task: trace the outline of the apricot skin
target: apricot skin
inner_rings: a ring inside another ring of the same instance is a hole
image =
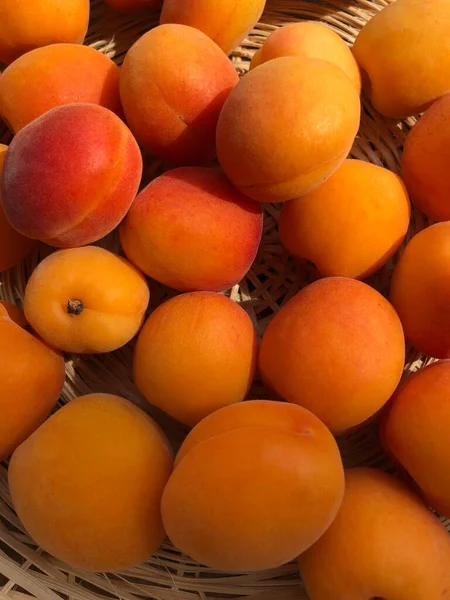
[[[342,38],[330,28],[318,22],[308,21],[294,23],[280,27],[271,33],[263,45],[253,56],[250,67],[252,69],[270,60],[285,56],[305,56],[330,62],[341,69],[351,80],[359,92],[361,88],[361,79],[359,68],[351,51]]]
[[[13,504],[24,526],[32,538],[47,551],[75,568],[91,571],[115,571],[134,566],[148,559],[158,548],[165,536],[160,513],[160,498],[172,468],[172,459],[168,442],[155,422],[147,415],[125,399],[107,394],[91,394],[73,400],[54,415],[17,449],[12,458],[8,476]]]
[[[450,7],[447,0],[400,0],[392,3],[377,14],[362,28],[353,46],[353,53],[363,73],[363,86],[370,98],[375,109],[386,117],[400,119],[423,112],[436,99],[448,91],[450,87],[450,39],[448,35],[450,24]]]
[[[243,400],[251,385],[255,373],[257,345],[256,335],[251,320],[242,308],[227,297],[210,292],[195,292],[178,296],[159,306],[150,316],[139,335],[134,356],[134,377],[138,388],[148,401],[188,426],[192,427],[209,414],[222,407]]]
[[[261,206],[239,193],[219,170],[199,167],[185,167],[168,171],[150,183],[138,196],[120,227],[120,237],[123,249],[129,260],[149,276],[179,291],[222,291],[230,288],[244,277],[253,263],[261,240],[263,220]]]
[[[55,252],[43,260],[32,273],[25,291],[24,306],[26,318],[35,331],[48,343],[54,347],[67,352],[82,353],[100,353],[109,352],[123,346],[131,340],[141,327],[149,301],[149,290],[144,277],[129,262],[115,254],[99,247],[89,246]]]
[[[9,317],[9,305],[1,303],[0,310],[0,460],[7,458],[44,420],[55,406],[63,387],[65,375],[65,367],[63,357],[26,331],[16,322],[17,316]]]
[[[36,241],[30,239],[20,234],[10,225],[5,216],[1,203],[1,193],[0,196],[0,273],[18,264],[28,256],[36,246]],[[4,161],[8,147],[0,143],[0,183],[2,174]]]
[[[282,57],[270,61],[247,74],[231,93],[225,103],[219,119],[217,130],[217,155],[224,172],[239,190],[255,200],[263,202],[281,202],[291,200],[312,190],[329,177],[339,166],[349,153],[359,126],[360,114],[360,101],[358,92],[347,76],[337,67],[328,62],[302,57]]]
[[[137,144],[128,128],[115,114],[105,108],[92,104],[69,104],[51,110],[22,129],[12,141],[6,156],[1,184],[1,198],[6,218],[19,233],[57,247],[81,246],[98,240],[112,231],[124,217],[136,195],[142,174],[142,158]]]
[[[13,62],[0,76],[0,115],[11,129],[15,133],[35,119],[55,107],[72,103],[91,103],[101,105],[120,115],[122,113],[119,90],[119,68],[105,55],[91,47],[75,44],[55,44],[31,51]]]
[[[416,206],[429,217],[435,220],[442,221],[450,220],[450,185],[448,181],[448,175],[450,164],[446,150],[450,142],[450,94],[445,94],[430,107],[409,133],[404,146],[401,169],[402,177]]]
[[[405,485],[391,476],[376,469],[357,468],[346,470],[346,489],[343,502],[335,520],[319,541],[299,557],[300,571],[310,600],[362,600],[381,598],[400,600],[446,600],[450,582],[448,564],[450,553],[448,533],[442,524]]]
[[[343,276],[362,279],[374,273],[388,261],[399,248],[408,230],[410,215],[410,204],[404,184],[396,174],[384,168],[359,160],[346,160],[326,182],[308,194],[283,205],[279,221],[279,232],[282,243],[292,255],[313,261],[323,276]]]
[[[36,48],[56,43],[76,43],[81,44],[84,40],[88,27],[90,8],[89,0],[39,0],[28,0],[24,1],[10,0],[3,0],[0,4],[0,61],[9,64],[23,54]]]
[[[303,406],[314,413],[337,435],[364,422],[376,413],[389,399],[399,382],[403,369],[405,354],[404,336],[399,319],[391,305],[377,291],[363,283],[349,278],[333,277],[317,281],[303,289],[278,312],[266,330],[261,343],[259,355],[259,370],[264,383],[286,400]]]
[[[160,24],[177,23],[194,27],[202,31],[212,39],[226,54],[230,54],[241,42],[253,28],[261,16],[266,2],[265,0],[247,0],[243,2],[236,0],[215,0],[213,10],[209,0],[165,0],[162,8]]]
[[[308,411],[292,405],[267,401],[250,401],[225,407],[209,416],[195,428],[185,442],[183,454],[166,486],[162,500],[162,514],[167,533],[174,544],[197,561],[210,567],[228,572],[260,570],[279,566],[291,560],[315,541],[331,523],[339,507],[343,493],[343,468],[337,445],[327,428]],[[191,435],[195,440],[185,451]]]
[[[450,451],[448,450],[446,426],[450,419],[450,361],[439,361],[419,370],[405,380],[393,396],[382,422],[381,434],[389,452],[417,483],[423,496],[432,507],[445,516],[450,516]]]
[[[422,353],[437,358],[450,358],[450,315],[448,309],[450,298],[450,222],[441,222],[433,225],[421,231],[411,239],[397,263],[393,273],[390,292],[390,299],[399,316],[403,326],[406,338]]]
[[[215,132],[220,112],[227,97],[238,81],[238,76],[232,64],[216,44],[200,31],[184,25],[166,24],[152,29],[138,40],[127,53],[121,70],[120,85],[121,100],[129,127],[142,147],[149,153],[173,166],[208,163],[216,157]]]

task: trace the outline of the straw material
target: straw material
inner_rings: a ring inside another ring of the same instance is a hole
[[[37,547],[24,531],[12,508],[7,486],[7,463],[0,464],[0,600],[25,600],[31,596],[43,600],[96,600],[103,598],[173,600],[203,600],[243,596],[253,600],[306,600],[306,596],[294,563],[269,572],[228,576],[200,566],[178,552],[168,543],[146,564],[117,575],[89,574],[71,569]],[[275,312],[304,285],[316,277],[313,267],[296,265],[279,244],[277,230],[278,208],[270,205],[266,209],[263,241],[255,263],[245,279],[231,290],[232,299],[242,304],[253,320],[260,336]],[[240,74],[246,73],[252,55],[276,27],[304,19],[318,19],[327,24],[351,45],[360,29],[371,16],[389,4],[391,0],[310,0],[270,0],[259,24],[233,55],[232,60]],[[110,392],[126,397],[146,410],[160,421],[176,448],[185,434],[182,428],[165,415],[148,407],[136,390],[130,372],[132,349],[131,345],[110,355],[89,357],[74,357],[67,364],[67,378],[61,402],[67,402],[73,397],[92,392]],[[127,50],[140,36],[157,23],[157,15],[124,16],[112,11],[100,0],[93,0],[90,28],[86,42],[109,55],[120,64]],[[403,141],[414,119],[399,123],[382,119],[364,100],[362,124],[351,155],[397,171]],[[353,435],[339,441],[346,466],[367,465],[389,469],[389,464],[379,446],[376,428],[373,424]],[[20,303],[23,298],[26,281],[38,261],[50,251],[42,248],[25,263],[3,274],[0,280],[0,297]],[[369,282],[384,294],[387,289],[395,258]],[[409,350],[406,371],[414,370],[427,362],[427,358]],[[156,284],[152,290],[152,308],[173,293]],[[416,211],[412,217],[408,238],[427,224],[426,218]],[[160,171],[157,163],[147,163],[145,173],[146,181]],[[251,398],[268,397],[258,380],[252,389]],[[111,249],[118,249],[117,237],[113,234],[101,243]],[[8,132],[0,127],[0,142],[8,143],[10,139]]]

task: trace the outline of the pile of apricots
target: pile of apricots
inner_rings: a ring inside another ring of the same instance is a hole
[[[229,573],[271,569],[297,559],[310,600],[442,600],[450,598],[450,537],[430,508],[450,518],[450,135],[450,0],[394,0],[363,26],[352,49],[328,26],[307,20],[277,28],[253,57],[248,72],[239,78],[229,56],[260,19],[265,0],[106,0],[116,10],[161,10],[161,21],[131,46],[120,68],[104,54],[83,44],[89,21],[89,0],[0,0],[0,116],[14,135],[9,147],[0,146],[0,272],[16,266],[42,243],[53,248],[33,271],[26,285],[23,307],[0,303],[0,460],[9,459],[9,484],[13,505],[27,532],[43,549],[77,569],[114,572],[136,566],[156,552],[167,535],[176,548],[208,567]],[[263,210],[266,203],[280,203],[279,238],[291,257],[313,262],[320,276],[280,307],[259,341],[251,318],[226,292],[246,276],[257,254],[263,231]],[[65,361],[75,354],[109,353],[134,340],[133,378],[143,398],[186,426],[187,436],[175,456],[162,429],[147,413],[121,397],[99,393],[78,397],[54,412],[65,381]],[[349,158],[361,120],[361,91],[384,119],[418,118],[406,139],[399,175],[383,167]],[[344,469],[336,438],[378,420],[381,442],[398,476],[367,468]],[[396,256],[388,299],[363,281]],[[403,379],[406,342],[436,362]],[[149,279],[181,292],[149,312]],[[411,216],[411,204],[434,222],[405,243]],[[246,400],[257,372],[273,400]],[[162,173],[143,186],[143,160],[159,159]],[[96,243],[117,228],[123,252],[116,254]]]

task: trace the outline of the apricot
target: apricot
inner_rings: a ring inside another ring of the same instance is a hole
[[[122,67],[120,81],[120,94],[128,125],[141,146],[151,154],[173,165],[200,164],[213,160],[216,156],[215,135],[219,114],[227,97],[238,81],[238,76],[232,64],[218,46],[199,30],[184,25],[168,24],[154,28],[139,39],[127,53]]]
[[[90,7],[89,0],[28,0],[24,1],[12,0],[2,0],[0,4],[0,63],[10,63],[23,54],[33,49],[55,43],[83,43],[88,27]]]
[[[162,499],[162,516],[167,533],[176,547],[207,566],[228,572],[261,570],[279,566],[293,559],[319,538],[331,523],[340,505],[344,489],[343,467],[336,443],[326,427],[308,411],[297,406],[271,401],[251,401],[227,406],[212,414],[196,426],[188,436],[180,451],[182,455],[165,489]]]
[[[36,242],[19,234],[16,230],[11,227],[4,214],[1,203],[1,194],[0,197],[0,273],[18,264],[27,257],[36,246]],[[0,183],[3,169],[3,165],[8,148],[5,144],[0,144]]]
[[[163,0],[105,0],[107,4],[116,10],[123,12],[132,12],[147,9],[154,9],[159,8],[162,4]]]
[[[448,447],[446,426],[450,419],[450,361],[439,361],[421,369],[406,379],[394,395],[382,423],[382,437],[388,450],[416,482],[428,503],[436,510],[446,516],[450,516],[450,451]]]
[[[57,247],[69,247],[85,245],[98,240],[113,230],[126,214],[138,190],[142,173],[142,158],[137,144],[127,127],[115,114],[105,108],[92,104],[69,104],[51,110],[22,129],[13,140],[5,159],[1,191],[1,198],[6,218],[19,233]]]
[[[329,177],[340,165],[349,153],[359,126],[360,114],[360,101],[358,91],[342,70],[329,62],[303,57],[282,57],[270,61],[253,70],[242,79],[225,102],[217,127],[217,152],[220,164],[231,181],[243,193],[260,202],[280,202],[291,200],[312,190]]]
[[[450,221],[435,224],[421,231],[410,240],[394,269],[390,292],[390,299],[400,318],[407,338],[420,352],[436,358],[450,358],[450,315],[448,308],[450,301]]]
[[[379,598],[402,600],[442,600],[447,598],[450,581],[448,566],[450,547],[447,531],[443,525],[403,483],[377,469],[355,468],[346,471],[344,500],[334,522],[321,538],[299,558],[300,571],[310,600],[363,600]]]
[[[276,314],[263,335],[259,355],[259,370],[264,383],[286,400],[301,405],[310,410],[324,422],[335,434],[339,434],[364,422],[376,413],[388,400],[397,386],[402,374],[405,356],[405,345],[401,323],[394,309],[384,297],[371,287],[357,280],[341,277],[331,277],[317,281],[301,290]]]
[[[195,292],[175,297],[161,305],[150,315],[139,336],[134,355],[134,377],[138,388],[147,400],[181,422],[192,427],[209,414],[222,407],[243,400],[251,385],[255,372],[257,345],[256,335],[251,320],[241,307],[227,297],[210,292]]]
[[[169,23],[178,23],[194,27],[200,30],[210,37],[226,54],[230,54],[241,42],[255,26],[262,14],[267,0],[247,0],[243,2],[239,0],[215,0],[213,9],[209,0],[165,0],[162,9],[160,22],[164,24]]]
[[[386,117],[403,118],[422,112],[436,99],[450,89],[450,39],[448,35],[450,24],[450,6],[447,0],[399,0],[392,3],[377,14],[363,27],[356,39],[353,49],[354,55],[363,73],[363,86],[370,98],[375,109]]]
[[[105,55],[91,47],[74,44],[55,44],[31,51],[13,62],[0,76],[0,115],[15,134],[33,120],[55,107],[72,103],[91,103],[101,105],[121,115],[121,108],[119,90],[119,68]]]
[[[168,171],[151,182],[138,196],[120,227],[120,239],[125,253],[130,261],[152,278],[180,291],[197,291],[201,290],[220,291],[230,288],[244,277],[254,261],[262,235],[262,207],[239,193],[219,170],[211,168],[184,167]]]
[[[435,220],[443,221],[450,220],[450,185],[447,181],[450,164],[446,149],[450,142],[450,94],[445,94],[430,107],[409,133],[405,142],[401,168],[402,176],[415,205],[429,217]]]
[[[404,184],[396,174],[384,168],[359,160],[346,160],[326,182],[308,194],[283,205],[279,220],[279,230],[281,241],[289,252],[297,257],[307,259],[315,264],[323,276],[344,276],[362,279],[374,273],[392,257],[404,239],[408,229],[410,216],[410,204]]]
[[[250,66],[250,70],[272,59],[287,56],[301,56],[327,61],[340,68],[351,80],[359,92],[361,88],[361,80],[359,68],[350,49],[341,37],[330,28],[320,22],[304,21],[283,26],[272,32],[259,50],[254,54]]]
[[[165,536],[160,510],[160,498],[172,468],[172,458],[168,442],[155,422],[147,415],[131,403],[120,397],[107,394],[89,394],[75,399],[58,411],[15,451],[10,464],[8,476],[13,506],[30,536],[44,549],[73,567],[89,571],[114,571],[131,567],[149,558],[159,547]]]
[[[149,301],[149,290],[144,277],[126,260],[100,247],[89,246],[58,251],[45,258],[34,270],[26,286],[24,302],[25,315],[32,328],[48,343],[54,347],[67,352],[82,353],[100,353],[112,351],[126,344],[136,335],[142,324]]]
[[[11,306],[2,302],[0,308],[0,461],[8,457],[44,420],[55,406],[63,387],[65,375],[65,365],[62,356],[29,333],[17,321],[17,312],[10,317]]]
[[[15,323],[24,329],[28,329],[28,323],[22,310],[15,304],[11,302],[4,300],[0,300],[0,316],[7,316]]]

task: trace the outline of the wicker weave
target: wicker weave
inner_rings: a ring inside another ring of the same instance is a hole
[[[44,600],[116,598],[127,600],[142,598],[190,600],[205,600],[219,597],[232,598],[243,596],[256,600],[306,600],[295,563],[269,572],[227,576],[198,565],[172,548],[169,542],[146,564],[118,575],[88,574],[73,570],[37,548],[25,533],[12,508],[7,487],[7,463],[0,464],[0,599],[14,600],[31,596]],[[304,285],[317,276],[311,266],[295,264],[280,246],[277,231],[278,208],[270,205],[266,209],[263,241],[255,263],[245,279],[231,291],[231,297],[243,305],[253,320],[260,335],[275,312]],[[390,0],[323,0],[319,2],[296,0],[270,0],[259,24],[231,58],[240,74],[246,73],[252,55],[273,29],[287,23],[305,19],[318,19],[327,24],[351,44],[359,30],[368,18],[388,4]],[[130,375],[132,344],[110,355],[90,357],[73,357],[67,364],[67,377],[61,403],[88,392],[112,392],[132,400],[158,419],[176,448],[185,433],[182,428],[162,413],[150,409],[137,392]],[[120,64],[127,50],[140,36],[157,23],[158,15],[123,16],[112,11],[100,0],[93,0],[91,22],[86,42],[104,52]],[[414,120],[397,123],[382,118],[363,100],[363,116],[360,131],[353,148],[352,157],[366,160],[397,171],[403,140]],[[361,464],[389,468],[389,463],[380,450],[376,428],[373,424],[351,436],[339,440],[346,466],[353,466]],[[3,274],[0,281],[0,297],[20,303],[28,277],[39,260],[48,253],[48,249],[42,248],[25,263]],[[384,294],[387,290],[394,260],[369,281]],[[172,293],[161,286],[153,286],[151,309]],[[427,225],[426,219],[416,211],[412,217],[409,236]],[[426,363],[426,358],[409,351],[406,372]],[[160,165],[147,161],[145,172],[146,182],[159,172]],[[251,393],[252,397],[267,397],[260,382],[256,381]],[[119,249],[114,233],[101,243],[112,249]],[[9,143],[10,135],[0,126],[0,142]]]

